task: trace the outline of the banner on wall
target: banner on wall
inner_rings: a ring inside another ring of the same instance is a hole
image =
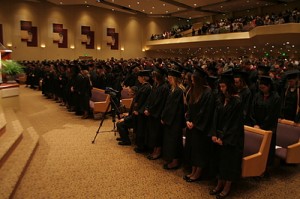
[[[94,42],[95,44],[94,39],[95,41],[94,36],[94,31],[92,31],[90,30],[90,26],[81,26],[81,43],[86,45],[86,49],[94,49]]]
[[[68,30],[63,28],[63,24],[54,24],[53,22],[53,43],[57,43],[59,48],[68,48]]]
[[[107,28],[107,45],[111,46],[111,50],[118,50],[119,48],[119,33],[117,33],[115,32],[115,28]]]
[[[21,41],[23,42],[27,42],[27,46],[32,47],[37,47],[38,45],[38,32],[37,27],[33,26],[31,21],[20,21],[21,31]]]

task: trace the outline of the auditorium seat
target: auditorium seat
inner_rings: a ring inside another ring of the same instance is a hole
[[[270,147],[272,132],[254,128],[248,126],[244,126],[245,133],[244,144],[244,149],[242,167],[242,177],[253,177],[260,176],[265,172],[266,168],[269,151]]]
[[[121,104],[125,106],[126,110],[129,110],[131,106],[131,104],[133,100],[133,99],[129,92],[129,88],[123,88],[121,92]]]
[[[298,164],[300,163],[300,124],[297,124],[292,121],[286,120],[279,120],[277,128],[277,132],[276,143],[277,147],[276,148],[276,156],[283,160],[287,163]]]
[[[110,100],[110,96],[107,94],[105,94],[105,91],[101,89],[95,88],[93,88],[91,92],[92,92],[92,95],[90,99],[90,107],[93,111],[94,116],[97,113],[104,113],[108,111],[109,111]]]

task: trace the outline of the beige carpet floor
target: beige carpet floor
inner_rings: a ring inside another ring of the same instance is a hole
[[[3,101],[3,107],[12,106],[17,114],[27,121],[28,126],[32,125],[40,135],[40,142],[35,154],[13,198],[19,199],[72,198],[111,198],[168,198],[172,199],[179,198],[215,198],[207,193],[215,185],[214,180],[201,181],[196,183],[187,183],[182,178],[185,172],[181,169],[174,171],[166,171],[162,168],[163,160],[149,161],[144,155],[136,154],[133,150],[133,146],[124,147],[117,145],[116,138],[113,132],[100,132],[95,143],[91,144],[99,124],[99,120],[88,119],[84,120],[67,111],[52,100],[45,99],[40,92],[21,86],[20,91],[20,96],[16,98],[8,98]],[[258,180],[254,179],[243,179],[233,185],[232,193],[229,198],[278,198],[295,199],[300,197],[300,166],[281,166],[273,170],[269,179]],[[101,131],[111,130],[113,125],[111,119],[106,119]]]

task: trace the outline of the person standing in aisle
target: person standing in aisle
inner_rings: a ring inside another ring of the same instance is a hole
[[[181,73],[178,71],[173,69],[169,69],[168,74],[168,80],[171,87],[169,94],[166,101],[166,104],[162,112],[161,121],[164,126],[163,151],[163,156],[168,162],[162,167],[167,170],[179,168],[180,164],[180,159],[182,155],[183,146],[182,139],[183,131],[182,131],[185,126],[184,109],[184,88],[181,82]]]
[[[216,166],[216,173],[218,180],[217,186],[210,191],[210,195],[216,195],[216,199],[221,199],[226,197],[229,195],[231,188],[231,184],[235,181],[240,178],[241,174],[242,161],[244,142],[244,135],[243,112],[241,100],[234,85],[234,80],[232,75],[228,75],[222,74],[219,83],[221,93],[217,101],[216,108],[215,108],[213,129],[211,138],[214,144],[213,151],[213,162],[212,167]]]
[[[209,162],[210,155],[211,149],[211,138],[207,135],[211,134],[213,117],[215,102],[212,92],[211,88],[207,84],[206,79],[208,74],[200,68],[196,68],[196,70],[192,76],[192,80],[191,89],[189,95],[189,99],[187,104],[186,123],[186,132],[185,157],[192,167],[192,172],[183,178],[188,182],[194,182],[200,179],[202,169],[207,167]]]
[[[145,109],[146,101],[151,91],[151,86],[149,82],[148,82],[150,78],[150,71],[148,70],[140,70],[138,74],[138,80],[141,84],[141,86],[138,91],[135,98],[133,110],[133,114],[136,118],[136,126],[134,127],[134,131],[136,134],[136,143],[137,147],[133,150],[137,153],[143,153],[147,151],[146,146],[145,139],[146,131],[147,129],[145,128],[147,119],[145,115],[144,114]]]
[[[162,131],[163,127],[160,120],[162,111],[165,105],[166,100],[169,93],[169,89],[168,85],[165,80],[165,72],[164,68],[161,68],[157,65],[156,68],[152,73],[152,77],[154,81],[154,86],[153,84],[152,90],[147,100],[147,101],[144,113],[147,117],[147,127],[148,131],[146,133],[146,144],[149,149],[153,149],[151,154],[146,157],[150,160],[154,160],[160,158],[161,154],[162,143],[163,137],[163,133]]]

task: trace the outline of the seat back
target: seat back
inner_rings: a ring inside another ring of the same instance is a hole
[[[105,94],[105,91],[101,89],[93,88],[91,92],[92,92],[92,95],[90,100],[94,102],[97,102],[106,101],[108,97],[108,94]]]
[[[242,166],[242,177],[251,177],[258,176],[262,175],[265,171],[271,142],[272,132],[247,126],[244,126],[245,133],[244,148],[244,154]]]
[[[300,126],[293,125],[288,123],[286,120],[282,120],[282,122],[279,122],[277,128],[276,141],[276,145],[285,148],[289,147],[288,146],[296,143],[299,142],[300,136]]]
[[[131,96],[130,96],[129,92],[129,88],[123,88],[121,92],[121,99],[128,99],[133,97]]]
[[[243,157],[247,156],[252,155],[259,152],[264,136],[261,134],[254,133],[249,131],[250,130],[245,130],[244,142],[244,146]]]

